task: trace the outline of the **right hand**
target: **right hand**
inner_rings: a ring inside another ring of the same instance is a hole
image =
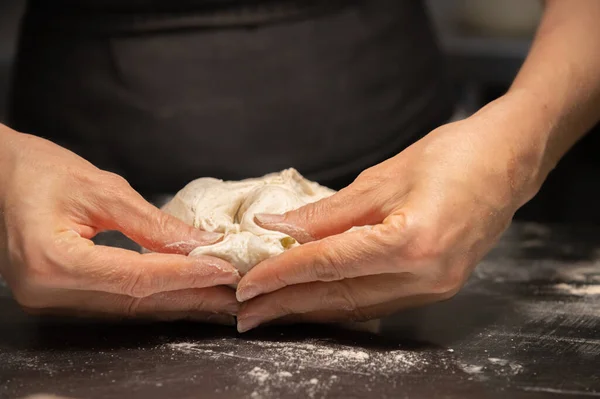
[[[238,308],[234,291],[225,285],[238,283],[240,276],[231,264],[213,257],[186,257],[194,247],[214,243],[221,239],[220,235],[198,230],[161,211],[147,202],[120,176],[99,169],[70,151],[43,139],[14,132],[0,124],[0,274],[5,278],[16,300],[24,309],[34,313],[54,313],[90,316],[143,317],[165,319],[191,319],[231,324]],[[118,248],[95,245],[90,239],[104,230],[118,230],[153,253],[143,254]]]

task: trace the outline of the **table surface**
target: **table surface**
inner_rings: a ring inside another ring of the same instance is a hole
[[[103,323],[97,321],[34,317],[22,314],[5,287],[0,287],[0,398],[18,398],[37,393],[54,394],[71,398],[356,398],[361,397],[392,398],[493,398],[600,397],[600,229],[555,227],[527,224],[512,226],[495,250],[480,264],[461,293],[450,301],[403,313],[371,325],[351,326],[317,326],[303,325],[265,328],[239,335],[231,328],[189,323]]]

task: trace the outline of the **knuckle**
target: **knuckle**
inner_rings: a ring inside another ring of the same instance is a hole
[[[103,170],[97,169],[90,171],[88,170],[84,172],[80,171],[76,171],[71,174],[73,180],[78,186],[95,190],[100,186],[107,197],[112,198],[122,192],[124,188],[129,188],[131,187],[126,179],[115,173]]]
[[[155,218],[159,231],[167,233],[173,230],[174,224],[174,218],[170,215],[159,211],[155,211],[157,212],[152,212],[155,214]],[[191,226],[183,225],[182,228],[189,229],[191,230]]]
[[[101,182],[103,197],[102,195],[103,200],[110,204],[122,206],[122,205],[130,203],[132,198],[132,188],[126,179],[118,175],[111,172],[102,171],[102,177],[97,180]],[[97,186],[96,182],[95,186]]]
[[[328,212],[328,201],[321,200],[302,207],[296,210],[293,210],[285,214],[285,221],[287,222],[296,223],[300,222],[302,224],[308,223],[315,220],[321,220]]]
[[[30,310],[43,308],[43,306],[39,300],[33,295],[31,295],[31,292],[24,288],[20,285],[19,285],[12,288],[12,293],[15,300],[23,310],[31,309]]]
[[[150,249],[155,246],[160,246],[163,237],[170,237],[174,235],[185,234],[192,235],[194,234],[193,227],[187,225],[183,223],[179,224],[177,219],[168,214],[165,213],[158,210],[150,209],[142,211],[147,213],[146,222],[150,228],[148,229],[145,237],[151,247]]]
[[[285,301],[281,300],[277,300],[272,303],[272,305],[274,310],[274,314],[278,315],[278,317],[280,317],[296,313],[296,311]]]
[[[432,229],[426,228],[421,228],[417,227],[410,243],[408,243],[404,249],[404,252],[409,259],[415,261],[431,261],[436,260],[444,256],[446,249],[442,239]]]
[[[13,298],[22,309],[28,313],[35,314],[39,313],[49,306],[48,300],[41,295],[36,287],[23,283],[19,283],[11,288],[13,297]]]
[[[293,284],[287,277],[288,274],[284,270],[274,269],[272,272],[271,276],[274,280],[276,282],[277,286],[281,288],[289,286]]]
[[[380,187],[389,180],[389,176],[379,170],[373,168],[369,168],[361,172],[355,180],[351,187],[358,192],[368,192],[372,190],[377,187]]]
[[[362,308],[357,308],[350,313],[350,321],[355,322],[363,322],[371,320],[376,317],[376,315],[369,312]]]
[[[86,170],[85,172],[79,169],[71,168],[67,170],[68,183],[73,183],[81,187],[94,187],[98,182],[97,176],[97,171],[92,171]]]
[[[367,182],[371,182],[369,183],[375,182],[381,179],[381,174],[374,171],[373,168],[369,168],[364,170],[359,174],[355,180],[356,183]]]
[[[24,262],[20,263],[19,266],[18,278],[19,282],[18,286],[22,286],[38,288],[46,288],[55,287],[59,279],[59,267],[54,263],[55,253],[51,248],[40,253],[26,253],[25,255]]]
[[[437,295],[442,299],[449,299],[455,296],[459,292],[463,285],[465,281],[464,273],[458,270],[454,271],[450,270],[443,273],[441,273],[439,277],[434,280],[431,286],[430,293]]]
[[[191,307],[194,312],[198,312],[211,311],[214,306],[215,308],[215,306],[219,308],[221,307],[226,308],[226,305],[222,304],[218,304],[212,303],[209,299],[204,297],[205,296],[198,295],[200,296],[195,297],[193,305]]]
[[[441,245],[439,241],[428,237],[424,240],[419,247],[419,251],[421,259],[432,260],[438,259],[443,256],[445,252],[445,248]]]
[[[127,187],[127,188],[131,187],[129,183],[125,178],[118,174],[112,172],[104,171],[103,170],[104,178],[106,184],[115,188],[122,189],[123,187]]]
[[[348,286],[342,281],[334,283],[327,284],[327,289],[323,299],[329,307],[342,310],[349,312],[356,312],[359,308],[356,299]]]
[[[132,318],[141,317],[140,311],[140,306],[142,299],[140,298],[126,298],[123,303],[123,312],[124,316],[128,318]]]
[[[39,267],[38,265],[28,264],[21,269],[18,277],[23,286],[38,288],[43,288],[51,286],[55,277],[43,267]]]
[[[40,310],[49,306],[49,299],[40,293],[47,289],[53,289],[60,288],[65,284],[65,280],[58,271],[60,268],[47,261],[32,259],[20,265],[18,272],[15,276],[15,282],[11,286],[13,296],[17,303],[25,310]]]
[[[7,240],[7,259],[14,273],[14,281],[20,286],[46,288],[57,288],[64,284],[70,267],[75,263],[72,247],[69,242],[64,241],[61,235],[46,236],[30,229],[25,229]],[[28,237],[25,241],[22,237]]]
[[[125,279],[125,281],[122,290],[124,294],[132,298],[143,298],[148,296],[152,294],[151,288],[152,286],[152,278],[150,274],[139,271],[134,271],[132,275]]]
[[[343,275],[338,257],[331,251],[325,248],[319,243],[318,254],[313,261],[312,270],[314,279],[318,281],[335,281],[343,279]]]

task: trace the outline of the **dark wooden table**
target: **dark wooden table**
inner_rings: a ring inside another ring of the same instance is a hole
[[[362,329],[339,326],[311,326],[271,327],[240,335],[231,328],[189,323],[131,323],[109,324],[91,321],[25,316],[12,300],[6,287],[0,287],[0,397],[13,399],[39,393],[53,394],[73,398],[360,398],[503,398],[600,397],[600,229],[514,225],[497,248],[482,262],[463,291],[451,301],[403,313]]]

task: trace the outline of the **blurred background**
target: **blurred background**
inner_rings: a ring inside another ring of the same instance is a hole
[[[537,0],[427,0],[427,4],[438,33],[439,41],[447,56],[449,68],[456,86],[457,118],[465,117],[505,92],[525,57],[542,12],[541,2]],[[519,211],[517,219],[541,222],[583,224],[600,224],[600,136],[597,127],[570,152],[551,175],[536,198]],[[17,42],[19,22],[24,6],[25,0],[0,0],[0,122],[5,116],[11,65]]]

